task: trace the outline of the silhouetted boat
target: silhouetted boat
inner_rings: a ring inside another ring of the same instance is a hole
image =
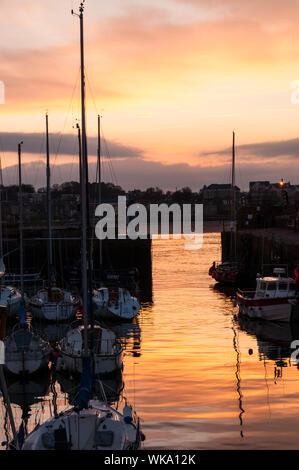
[[[84,325],[72,332],[60,349],[67,351],[69,346],[77,347],[78,357],[76,367],[82,371],[80,389],[76,399],[75,406],[48,420],[27,436],[21,450],[123,450],[138,449],[143,436],[140,430],[139,420],[130,407],[126,405],[121,413],[108,405],[107,400],[100,401],[91,399],[93,386],[92,368],[93,358],[96,362],[97,351],[92,349],[92,343],[89,347],[89,331],[95,336],[100,335],[99,347],[102,348],[102,337],[103,329],[95,326],[88,326],[88,293],[87,270],[87,202],[86,194],[87,180],[87,154],[85,120],[85,86],[84,71],[83,18],[84,6],[82,2],[79,9],[80,27],[81,59],[81,71],[82,141],[82,160],[80,157],[81,205],[82,239],[81,252],[83,316]],[[109,336],[107,345],[111,345],[112,336]]]
[[[35,318],[47,321],[57,322],[70,320],[75,314],[80,300],[74,296],[69,292],[55,286],[55,282],[53,279],[53,258],[52,239],[51,216],[51,200],[50,167],[49,140],[48,118],[48,114],[46,114],[46,124],[47,170],[47,207],[48,229],[48,251],[47,255],[48,269],[48,288],[39,290],[30,300],[29,303],[29,309],[33,316]]]
[[[217,282],[225,284],[236,284],[240,281],[243,274],[244,267],[237,259],[236,236],[236,198],[235,175],[235,132],[233,132],[232,157],[232,174],[231,191],[232,195],[231,204],[231,216],[230,245],[230,253],[229,258],[225,260],[221,263],[216,263],[215,260],[209,270],[209,275]]]
[[[94,325],[93,329],[89,324],[87,333],[88,339],[88,354],[93,354],[94,370],[94,375],[105,375],[110,374],[122,368],[122,348],[120,343],[113,332],[98,325]],[[61,354],[61,358],[57,365],[57,370],[69,371],[75,373],[82,373],[82,358],[84,354],[84,326],[82,325],[69,331],[66,336],[59,342],[58,347]],[[91,336],[93,333],[93,352],[91,349]]]
[[[95,316],[105,319],[112,320],[118,320],[127,321],[136,317],[140,309],[140,305],[137,298],[133,297],[127,289],[119,287],[103,287],[93,290],[92,302],[93,302]]]
[[[29,301],[29,310],[32,314],[33,318],[36,319],[52,322],[60,322],[69,320],[74,317],[79,305],[79,299],[71,294],[71,293],[57,287],[51,287],[39,290]]]
[[[44,341],[40,336],[35,333],[27,326],[17,325],[11,335],[10,335],[4,339],[5,349],[5,369],[9,372],[18,375],[26,375],[33,374],[48,367],[51,348],[48,342]]]

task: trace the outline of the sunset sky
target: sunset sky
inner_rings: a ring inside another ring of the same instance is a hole
[[[96,137],[98,112],[102,115],[103,130],[115,174],[110,173],[107,161],[103,165],[105,181],[113,180],[126,188],[156,186],[171,189],[188,185],[197,191],[204,184],[229,182],[232,131],[236,130],[237,156],[236,184],[247,190],[249,180],[286,180],[299,184],[299,104],[291,104],[291,83],[299,79],[299,2],[294,0],[132,0],[86,0],[85,21],[88,122],[88,137]],[[24,180],[40,187],[44,182],[44,114],[48,110],[52,136],[53,183],[76,178],[77,172],[76,140],[74,126],[79,115],[79,20],[70,14],[71,8],[78,10],[79,0],[1,0],[0,33],[0,79],[5,83],[5,104],[0,105],[0,147],[3,167],[15,165],[17,142],[24,139]],[[91,179],[94,179],[96,141],[90,140]],[[5,171],[6,182],[12,183],[17,178],[14,167]],[[104,157],[108,150],[103,146]]]

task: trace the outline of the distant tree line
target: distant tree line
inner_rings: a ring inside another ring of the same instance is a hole
[[[165,191],[158,187],[150,187],[145,190],[135,189],[127,192],[120,186],[110,183],[101,182],[101,192],[102,200],[113,200],[122,195],[127,195],[129,202],[160,203],[165,203],[169,204],[176,203],[181,204],[202,203],[202,196],[201,192],[193,192],[189,187],[185,187],[171,191]],[[70,181],[59,185],[56,184],[51,187],[51,195],[52,199],[59,199],[63,195],[80,195],[80,183],[75,181]],[[2,186],[2,198],[10,201],[17,201],[19,189],[18,185]],[[91,201],[97,201],[99,192],[98,183],[89,183],[89,192]],[[22,184],[22,191],[25,193],[46,193],[45,187],[36,190],[32,185],[26,184]]]

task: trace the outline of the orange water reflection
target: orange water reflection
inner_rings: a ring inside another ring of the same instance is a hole
[[[221,448],[298,448],[297,435],[299,424],[297,409],[299,405],[299,370],[289,362],[289,350],[284,350],[279,344],[271,342],[273,331],[268,332],[264,344],[254,333],[263,333],[263,324],[257,331],[249,325],[240,325],[234,318],[236,310],[230,297],[215,289],[213,283],[207,273],[212,260],[220,258],[220,233],[206,233],[202,251],[184,251],[184,242],[179,240],[159,240],[153,242],[153,304],[150,310],[145,305],[142,311],[140,321],[142,339],[141,356],[137,358],[127,357],[125,367],[125,380],[127,393],[134,396],[136,408],[143,420],[144,430],[147,436],[145,447],[150,448],[204,449]],[[280,339],[285,338],[287,346],[289,339],[287,331],[279,332]],[[285,367],[281,367],[280,358],[286,356]]]
[[[137,322],[116,328],[125,345],[124,370],[123,374],[124,392],[142,420],[143,430],[146,435],[145,448],[205,449],[248,448],[283,449],[299,447],[297,435],[299,430],[299,370],[290,360],[290,340],[299,339],[298,328],[237,320],[231,297],[221,290],[217,290],[208,274],[210,263],[215,259],[220,259],[220,232],[205,232],[204,247],[198,251],[184,251],[184,240],[154,240],[152,248],[153,266],[153,303],[144,304]],[[42,421],[53,412],[51,403],[52,393],[45,391],[44,401],[31,404],[29,430],[41,416]],[[67,407],[69,395],[64,392],[67,385],[56,383],[58,411]],[[22,412],[19,406],[14,405],[15,414],[19,420]],[[116,386],[122,390],[119,378]],[[5,418],[2,407],[1,420]],[[5,435],[2,426],[2,441]]]

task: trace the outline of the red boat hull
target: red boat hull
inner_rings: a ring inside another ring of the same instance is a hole
[[[209,271],[209,275],[218,282],[221,283],[230,284],[234,284],[238,282],[239,274],[239,272],[234,269],[235,270],[221,270],[223,269],[215,268],[211,267]]]

